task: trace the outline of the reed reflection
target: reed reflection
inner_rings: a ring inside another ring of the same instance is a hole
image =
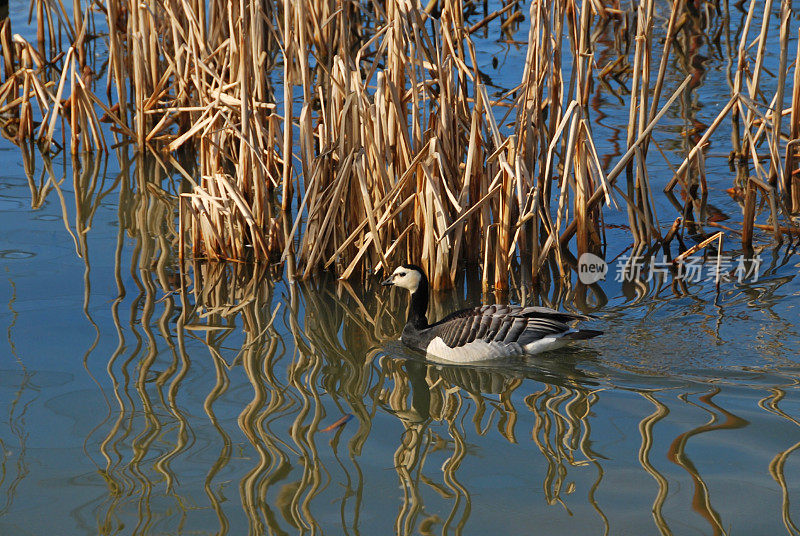
[[[115,532],[121,514],[135,505],[137,532],[147,532],[155,521],[150,506],[157,483],[165,482],[165,496],[171,496],[179,504],[184,501],[174,493],[175,474],[171,462],[190,446],[189,426],[177,401],[180,384],[188,369],[188,359],[178,350],[173,323],[175,309],[171,294],[173,282],[168,275],[173,265],[174,203],[167,195],[159,195],[158,184],[169,176],[151,160],[140,155],[131,159],[123,145],[116,148],[121,170],[116,174],[107,173],[107,158],[100,153],[81,153],[64,157],[63,176],[57,176],[52,154],[23,150],[25,171],[31,191],[31,203],[34,210],[43,208],[48,197],[56,196],[66,234],[72,239],[76,254],[84,264],[84,287],[82,312],[96,333],[84,354],[83,367],[99,387],[108,405],[106,414],[85,439],[85,450],[90,458],[101,457],[95,464],[107,487],[104,511],[94,516],[102,533]],[[98,379],[97,347],[104,334],[105,319],[97,319],[96,309],[91,304],[93,294],[92,252],[90,236],[101,218],[97,217],[108,201],[113,201],[117,195],[119,222],[113,269],[118,293],[111,305],[111,315],[118,339],[117,349],[99,365],[106,372],[107,380]],[[135,242],[130,260],[124,258],[125,233],[134,238]],[[127,297],[130,301],[130,315],[127,320],[119,314]],[[130,280],[139,292],[131,297],[126,286]],[[41,176],[36,180],[36,158],[43,164]],[[65,186],[71,176],[71,193]],[[155,460],[150,459],[154,451],[160,453]]]
[[[204,490],[218,521],[218,534],[237,533],[233,525],[244,514],[249,534],[358,532],[365,501],[374,490],[373,474],[362,469],[364,449],[381,412],[394,416],[403,427],[390,460],[400,485],[394,529],[397,534],[432,533],[464,534],[474,508],[472,477],[462,475],[478,441],[491,436],[509,443],[533,442],[545,467],[540,485],[547,503],[572,514],[576,488],[574,472],[593,467],[594,481],[583,489],[585,503],[593,508],[606,534],[613,528],[600,499],[607,457],[593,448],[592,419],[604,391],[579,368],[591,355],[527,362],[502,368],[453,366],[428,363],[390,341],[403,325],[394,297],[324,281],[276,288],[274,278],[281,274],[221,265],[196,265],[193,279],[181,299],[185,313],[177,323],[178,348],[200,343],[206,348],[216,376],[202,404],[221,445],[217,457],[205,466]],[[118,444],[118,456],[124,455],[126,440],[135,455],[107,473],[116,495],[139,496],[138,511],[152,512],[160,487],[179,493],[170,484],[178,478],[169,462],[189,453],[180,438],[202,428],[202,422],[181,422],[178,414],[192,411],[173,396],[177,415],[157,411],[147,381],[124,385],[116,395],[133,401],[121,426],[113,428],[104,444]],[[650,459],[655,427],[669,416],[669,408],[655,393],[640,393],[655,409],[638,423],[642,439],[638,462],[654,479],[653,521],[660,534],[673,534],[664,512],[672,477],[657,469]],[[669,459],[687,471],[696,489],[690,507],[707,519],[713,530],[724,534],[721,516],[711,505],[710,486],[686,453],[687,440],[694,435],[736,425],[736,419],[678,434],[673,440]],[[231,402],[227,396],[233,375],[244,375],[250,399],[240,406],[235,422],[217,417],[219,406]],[[233,508],[220,483],[231,472],[236,473],[240,512]],[[339,529],[320,520],[331,501],[340,505]],[[730,412],[712,402],[712,393],[699,397],[703,407],[730,417]],[[232,437],[243,434],[254,456],[243,456]],[[126,509],[123,500],[108,503],[109,520]],[[132,418],[140,404],[146,417],[144,428]],[[168,430],[176,439],[167,450],[160,443]],[[141,366],[153,368],[146,353],[138,357]],[[453,300],[450,294],[433,307],[446,310],[443,300]],[[694,404],[686,398],[673,403]]]
[[[686,448],[689,439],[700,434],[723,429],[734,429],[743,427],[749,424],[745,420],[731,413],[713,402],[713,397],[720,392],[720,388],[714,388],[709,393],[699,396],[699,406],[710,414],[709,422],[677,436],[670,445],[668,456],[670,460],[684,468],[691,476],[694,486],[694,494],[692,500],[692,508],[707,521],[714,534],[727,534],[719,514],[712,505],[711,500],[710,488],[695,465],[687,455]],[[725,418],[722,422],[718,422],[720,414]]]
[[[197,264],[194,268],[193,300],[183,292],[182,297],[187,313],[181,317],[189,331],[205,335],[200,338],[209,351],[216,375],[214,385],[204,400],[204,409],[221,440],[220,453],[205,478],[204,489],[219,520],[220,533],[227,533],[229,525],[223,505],[225,499],[214,480],[216,476],[235,459],[231,441],[231,432],[217,417],[215,405],[230,388],[230,371],[236,367],[242,367],[252,392],[252,397],[241,409],[236,419],[239,428],[255,451],[254,464],[242,476],[238,486],[241,503],[247,518],[250,534],[262,534],[268,527],[271,531],[276,528],[275,515],[263,499],[271,484],[282,479],[289,470],[291,454],[271,430],[272,421],[283,412],[297,408],[296,399],[276,374],[275,365],[283,356],[285,349],[274,327],[277,309],[269,310],[273,290],[268,271],[240,266]],[[236,327],[238,318],[241,322],[241,334]]]
[[[190,501],[180,493],[179,478],[172,464],[191,448],[194,438],[185,410],[178,401],[181,386],[189,370],[190,362],[183,345],[183,327],[180,321],[173,327],[177,306],[173,295],[176,283],[174,201],[157,186],[169,176],[156,160],[139,155],[131,157],[124,145],[117,148],[117,158],[121,165],[118,212],[119,226],[115,248],[114,279],[117,286],[117,297],[110,306],[119,344],[105,366],[111,390],[108,416],[86,440],[87,449],[96,442],[102,461],[98,468],[108,487],[108,497],[97,515],[98,525],[108,532],[113,532],[120,523],[125,524],[131,510],[138,512],[132,521],[136,533],[147,533],[164,520],[163,501],[176,508],[178,520],[186,518]],[[127,318],[119,310],[124,304],[130,308]],[[133,247],[127,248],[126,236],[133,239]],[[87,370],[92,367],[87,353]],[[99,382],[105,393],[104,382]]]
[[[25,421],[28,407],[33,398],[33,392],[38,389],[30,372],[25,371],[21,374],[8,376],[14,380],[14,391],[7,409],[8,413],[3,416],[7,426],[2,427],[0,434],[0,517],[7,514],[16,500],[19,486],[30,472],[27,448],[28,433]],[[12,385],[3,385],[3,391]]]
[[[781,513],[783,524],[790,535],[800,534],[800,530],[792,517],[790,505],[790,492],[786,476],[786,464],[790,457],[800,446],[800,442],[797,442],[774,456],[769,465],[769,472],[771,476],[780,486],[781,496]],[[770,394],[759,401],[759,406],[766,411],[772,413],[800,428],[800,421],[786,413],[780,406],[788,392],[800,386],[800,380],[795,379],[785,385],[773,387]]]
[[[422,499],[423,484],[448,500],[452,510],[435,516],[442,521],[443,534],[451,527],[457,535],[463,531],[472,509],[472,501],[468,485],[459,479],[458,471],[470,451],[471,436],[487,436],[493,430],[509,444],[521,441],[518,423],[533,420],[532,428],[528,433],[547,465],[542,485],[548,504],[558,504],[569,511],[561,495],[575,490],[565,484],[570,468],[595,464],[598,479],[588,491],[587,498],[608,528],[605,514],[593,496],[604,475],[598,458],[591,448],[589,415],[599,396],[592,389],[580,384],[580,380],[589,380],[573,366],[560,364],[544,369],[529,367],[501,369],[482,367],[450,366],[382,356],[380,361],[382,372],[389,384],[381,393],[380,402],[403,423],[406,431],[395,455],[395,468],[405,494],[396,525],[396,533],[411,534],[420,523],[421,512],[429,511]],[[441,449],[450,454],[440,468],[425,467],[425,462]],[[432,423],[444,424],[448,435],[442,438],[431,427]],[[472,432],[463,426],[466,422],[472,422]],[[535,386],[540,387],[531,394],[523,394]]]
[[[643,418],[639,424],[639,430],[642,440],[639,452],[639,462],[645,471],[653,477],[658,487],[657,493],[652,506],[653,520],[660,534],[664,536],[673,534],[664,516],[663,508],[669,492],[669,481],[652,463],[650,457],[655,440],[653,431],[656,424],[661,421],[669,415],[669,408],[648,391],[640,394],[654,406],[653,413]]]

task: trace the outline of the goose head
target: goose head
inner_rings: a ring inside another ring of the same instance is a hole
[[[397,267],[390,277],[380,283],[384,286],[395,286],[406,289],[413,294],[423,285],[423,282],[428,283],[424,273],[420,267],[408,264]]]

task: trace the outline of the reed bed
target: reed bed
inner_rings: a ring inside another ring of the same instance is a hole
[[[35,45],[12,33],[8,19],[0,30],[4,75],[0,99],[5,134],[21,145],[35,140],[45,154],[68,146],[72,153],[108,151],[107,136],[152,154],[164,171],[183,180],[179,217],[180,253],[191,246],[191,258],[285,264],[289,277],[307,279],[322,270],[333,270],[342,279],[369,274],[409,260],[426,268],[434,288],[452,287],[463,265],[479,266],[484,289],[507,290],[511,271],[521,274],[523,284],[543,285],[571,274],[575,258],[586,252],[604,253],[607,210],[625,210],[630,240],[637,252],[668,245],[676,231],[704,241],[709,217],[705,160],[710,140],[722,124],[731,126],[731,163],[737,169],[732,191],[741,192],[742,223],[738,230],[744,250],[752,250],[755,233],[766,229],[776,241],[796,231],[793,216],[800,208],[800,53],[790,49],[792,3],[750,2],[736,29],[728,4],[706,4],[704,11],[678,0],[670,4],[644,0],[625,5],[594,0],[520,3],[511,1],[490,12],[464,0],[421,4],[404,0],[342,4],[331,0],[256,3],[188,0],[139,2],[111,0],[88,6],[76,1],[71,14],[57,5],[33,0],[30,7],[38,28]],[[685,101],[703,78],[690,49],[700,36],[725,45],[730,54],[730,95],[714,121],[689,140],[684,158],[665,185],[654,186],[647,166],[656,127],[677,103]],[[528,23],[527,54],[516,87],[497,95],[477,59],[475,35],[490,32],[511,41],[522,20]],[[601,152],[593,134],[593,97],[600,87],[627,103],[628,120],[623,149],[614,159]],[[765,49],[770,39],[780,40],[779,66],[772,95],[765,84]],[[655,209],[660,188],[679,209],[678,228],[662,227]],[[600,35],[614,35],[616,56],[601,64],[594,48]],[[683,82],[666,74],[674,64],[685,66]],[[107,48],[104,56],[96,51],[98,40]]]

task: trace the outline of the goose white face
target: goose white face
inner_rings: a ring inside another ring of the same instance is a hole
[[[407,268],[400,266],[394,271],[389,280],[393,285],[409,290],[412,293],[416,291],[419,286],[421,279],[421,274],[416,270]]]

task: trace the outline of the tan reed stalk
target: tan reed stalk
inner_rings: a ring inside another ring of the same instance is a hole
[[[634,143],[618,161],[614,168],[605,176],[609,186],[613,186],[618,176],[624,169],[639,147],[648,137],[659,121],[666,113],[674,102],[681,96],[691,80],[691,76],[687,76],[660,111],[653,119]],[[564,231],[559,239],[562,244],[566,243],[574,235],[576,226],[573,221]],[[606,189],[598,189],[592,196],[587,204],[591,207],[597,204],[604,199]]]
[[[292,63],[294,58],[293,53],[294,40],[292,3],[288,0],[283,1],[283,34],[284,70],[283,95],[284,117],[283,125],[284,129],[283,136],[283,169],[282,173],[283,187],[281,205],[282,210],[287,213],[290,209],[292,194],[292,162],[293,102],[293,74]],[[300,54],[305,53],[301,49]]]
[[[722,122],[736,105],[739,99],[738,95],[734,95],[718,114],[695,145],[690,151],[687,156],[675,172],[672,178],[664,188],[664,192],[669,192],[673,189],[688,167],[690,163],[697,153],[703,149],[710,138]]]
[[[326,267],[347,279],[410,260],[424,266],[435,289],[452,286],[463,263],[482,264],[486,288],[506,289],[518,261],[527,281],[571,271],[562,248],[571,242],[578,254],[598,249],[603,232],[601,203],[610,203],[619,173],[626,171],[625,207],[634,244],[646,244],[661,236],[645,164],[652,130],[690,81],[686,79],[665,105],[660,102],[672,46],[681,29],[682,1],[672,1],[663,48],[653,38],[655,0],[637,1],[625,153],[606,176],[592,132],[591,88],[627,60],[627,55],[595,76],[595,41],[622,12],[597,0],[532,2],[525,64],[518,85],[505,95],[490,98],[471,35],[485,28],[508,36],[519,22],[518,2],[511,2],[477,22],[465,20],[463,2],[440,2],[435,7],[395,0],[370,6],[371,12],[331,1],[262,3],[182,0],[141,3],[113,0],[96,9],[74,0],[72,16],[59,5],[33,0],[31,8],[37,17],[37,48],[13,36],[7,21],[0,31],[6,78],[0,88],[3,109],[18,114],[20,139],[35,137],[54,147],[58,119],[67,119],[72,151],[102,151],[105,146],[97,110],[101,110],[115,137],[132,137],[140,151],[151,151],[190,185],[181,202],[180,226],[196,257],[264,262],[281,258],[295,260],[298,277],[308,278]],[[731,97],[675,173],[666,190],[671,190],[690,166],[702,165],[706,144],[729,113],[743,142],[736,148],[754,174],[747,181],[745,235],[751,242],[759,190],[769,204],[773,233],[780,234],[776,182],[779,176],[783,89],[779,86],[768,112],[760,99],[769,16],[763,17],[752,63],[748,58],[749,30],[762,8],[751,2],[741,37]],[[106,98],[98,97],[91,72],[88,37],[101,16],[109,29]],[[795,180],[796,144],[789,144],[783,186],[784,197],[800,207]],[[795,71],[791,125],[792,140],[800,136],[800,77]],[[72,44],[51,68],[45,53],[62,32]],[[781,0],[780,43],[788,43],[788,0]],[[783,49],[777,83],[783,87],[790,59]],[[769,143],[769,167],[756,151],[763,140]],[[39,105],[43,124],[34,132],[35,103]],[[653,54],[660,55],[658,74],[652,79]],[[274,213],[280,208],[287,214],[280,222]],[[702,223],[704,200],[696,207]],[[274,114],[282,99],[283,117]]]
[[[771,114],[772,130],[770,141],[771,168],[769,182],[773,187],[778,188],[778,179],[781,169],[779,146],[780,146],[785,87],[787,72],[789,41],[789,20],[791,12],[791,0],[781,0],[779,36],[780,47],[779,58],[779,68],[776,88],[775,101]]]

